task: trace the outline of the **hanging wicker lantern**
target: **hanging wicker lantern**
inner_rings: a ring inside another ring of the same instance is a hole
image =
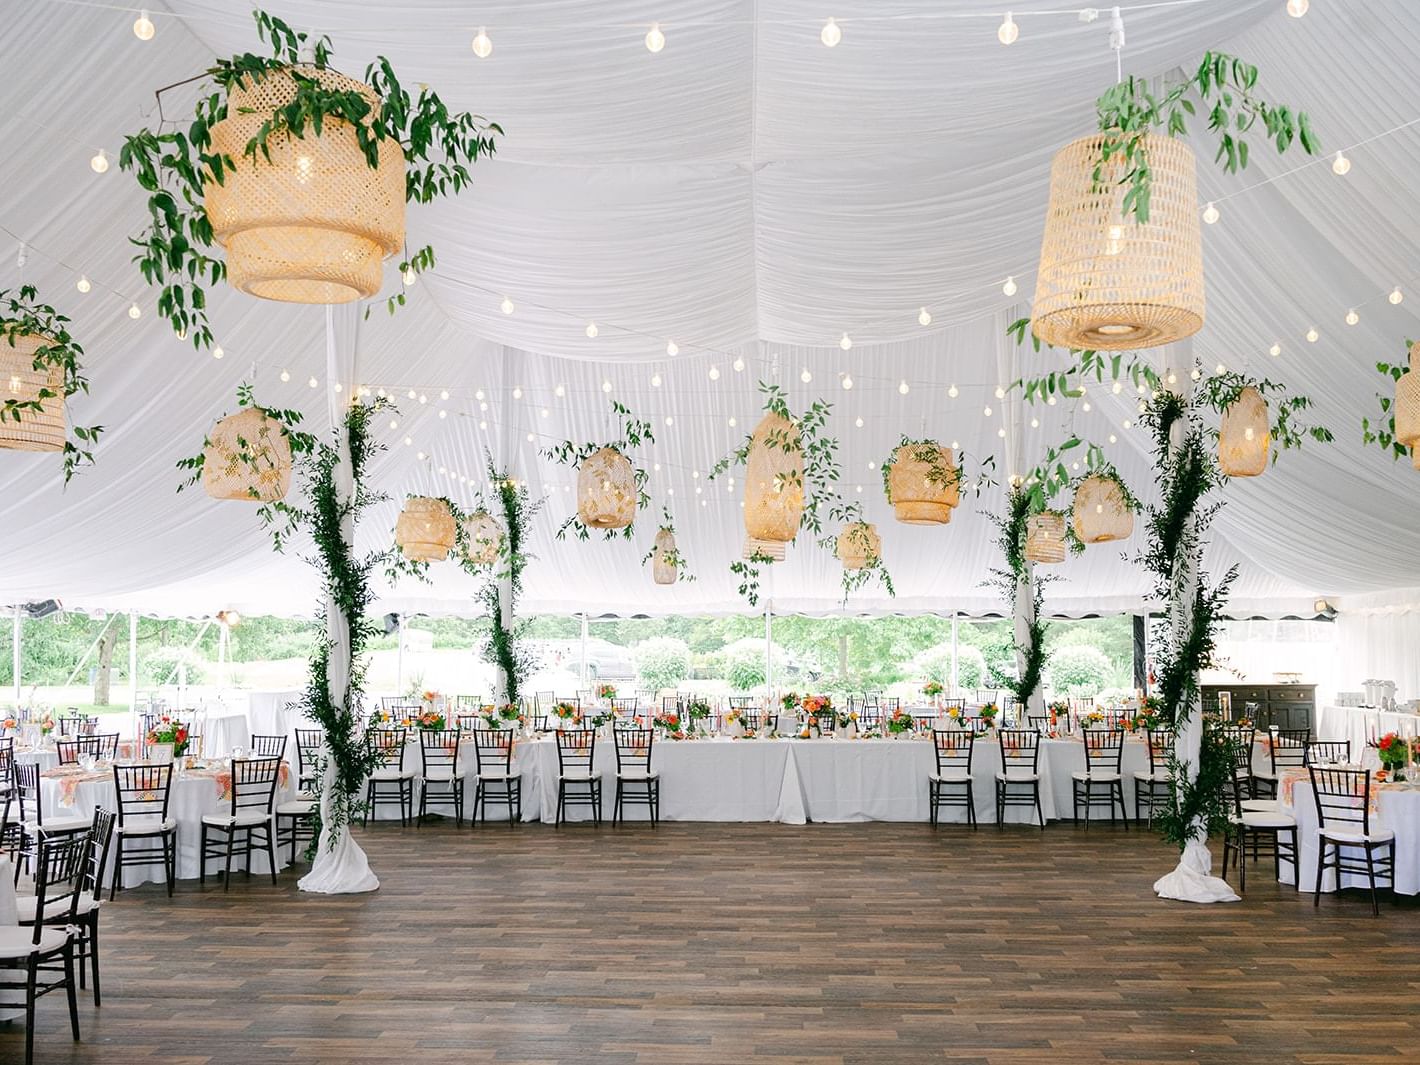
[[[859,570],[871,566],[881,559],[881,540],[873,523],[859,521],[846,525],[837,537],[836,548],[837,556],[846,570]]]
[[[496,562],[503,549],[505,536],[502,526],[487,511],[479,510],[465,517],[463,524],[463,535],[465,542],[465,556],[468,561],[477,565],[491,565]]]
[[[804,509],[804,469],[799,430],[792,422],[773,412],[765,415],[754,431],[746,465],[744,500],[744,522],[747,534],[744,552],[746,559],[757,552],[778,561],[785,559],[786,545],[796,537]]]
[[[677,547],[674,534],[670,528],[661,527],[655,537],[652,551],[653,573],[654,582],[658,585],[674,585],[678,577],[676,562],[669,560],[677,555]]]
[[[211,128],[211,152],[229,155],[237,167],[205,185],[204,202],[215,239],[225,248],[229,281],[239,290],[264,299],[313,304],[343,303],[373,296],[381,289],[384,257],[397,253],[404,244],[406,181],[403,148],[392,138],[378,141],[378,166],[371,169],[350,123],[326,119],[318,135],[308,128],[303,137],[275,136],[269,140],[270,157],[254,162],[242,153],[274,111],[295,101],[296,82],[283,70],[258,80],[249,77],[229,92],[227,117]],[[302,66],[300,72],[315,78],[325,89],[361,94],[378,113],[381,101],[368,86],[331,70]]]
[[[33,367],[37,350],[55,343],[51,338],[38,334],[0,334],[0,399],[27,402],[39,399],[42,390],[53,394],[40,400],[40,410],[19,410],[19,421],[7,417],[0,421],[0,448],[28,451],[63,451],[66,439],[64,370],[62,366],[50,365],[37,370]]]
[[[1134,514],[1125,501],[1124,494],[1119,484],[1111,478],[1093,475],[1082,480],[1076,491],[1072,508],[1072,522],[1076,534],[1084,544],[1093,544],[1125,539],[1132,535],[1134,524]]]
[[[1149,133],[1144,141],[1152,176],[1148,223],[1141,224],[1122,212],[1124,162],[1122,151],[1103,168],[1097,188],[1093,173],[1105,134],[1097,133],[1068,144],[1057,153],[1052,164],[1051,189],[1032,313],[1033,331],[1042,341],[1061,348],[1108,350],[1135,349],[1169,344],[1197,332],[1203,324],[1205,300],[1193,151],[1183,141]]]
[[[1268,406],[1261,394],[1254,387],[1245,387],[1232,403],[1224,410],[1219,429],[1219,465],[1222,473],[1231,477],[1258,476],[1266,469],[1270,445],[1270,428]]]
[[[888,501],[893,505],[895,519],[902,523],[916,525],[947,524],[951,519],[952,509],[959,504],[959,487],[953,450],[933,443],[903,445],[896,450],[888,477]],[[950,483],[943,485],[931,479],[934,469],[951,471]]]
[[[456,534],[455,522],[449,506],[439,499],[412,495],[406,501],[397,521],[395,533],[396,544],[408,560],[419,562],[444,561],[455,542]]]
[[[635,515],[638,495],[634,470],[629,460],[615,448],[603,447],[580,462],[578,473],[578,513],[581,520],[587,527],[595,529],[621,529],[631,524]]]
[[[248,407],[217,422],[211,430],[203,453],[202,484],[208,495],[214,499],[241,500],[265,503],[283,499],[289,489],[292,471],[292,459],[289,438],[284,427],[258,408]]]
[[[1056,564],[1064,561],[1066,551],[1065,538],[1065,516],[1057,511],[1045,511],[1027,518],[1026,528],[1027,532],[1023,555],[1031,562],[1043,564]]]
[[[1397,380],[1393,410],[1395,426],[1395,440],[1412,449],[1412,464],[1420,470],[1420,433],[1420,371],[1420,341],[1409,348],[1409,371]]]

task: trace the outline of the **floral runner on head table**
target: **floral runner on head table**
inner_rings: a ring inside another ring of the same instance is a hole
[[[45,770],[40,774],[42,778],[58,781],[60,785],[61,804],[66,807],[74,806],[79,784],[112,779],[112,766],[108,763],[98,763],[91,767],[79,765],[64,765]],[[174,763],[175,770],[184,778],[208,778],[216,782],[219,800],[225,801],[231,798],[232,774],[230,761],[206,762],[187,758],[187,766]],[[289,785],[290,775],[289,765],[282,761],[279,772],[279,785],[283,788]]]

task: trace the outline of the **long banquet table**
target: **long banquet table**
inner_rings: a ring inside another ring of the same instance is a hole
[[[1375,808],[1371,816],[1371,827],[1389,829],[1395,833],[1395,874],[1394,889],[1397,894],[1420,895],[1420,791],[1406,784],[1378,783],[1373,781]],[[1297,826],[1300,870],[1296,874],[1286,862],[1279,867],[1279,879],[1282,883],[1295,884],[1299,891],[1315,891],[1318,850],[1316,803],[1310,780],[1298,778],[1284,782],[1280,792],[1285,808],[1296,818]],[[1364,875],[1344,874],[1343,887],[1368,887],[1368,880]],[[1336,891],[1335,872],[1328,866],[1322,877],[1322,891]],[[1347,858],[1361,857],[1363,852],[1358,848],[1346,851]]]
[[[1402,711],[1386,711],[1375,708],[1324,705],[1318,708],[1315,731],[1317,739],[1328,741],[1350,740],[1353,761],[1361,761],[1367,750],[1367,743],[1387,733],[1396,732],[1413,737],[1420,731],[1420,715]]]

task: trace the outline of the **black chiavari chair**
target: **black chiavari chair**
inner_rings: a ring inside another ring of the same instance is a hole
[[[1224,833],[1221,877],[1226,880],[1230,858],[1235,859],[1240,893],[1245,893],[1247,852],[1250,844],[1254,860],[1260,855],[1274,857],[1274,877],[1280,878],[1280,864],[1284,859],[1293,866],[1294,880],[1298,879],[1297,823],[1293,816],[1280,810],[1245,810],[1241,796],[1250,788],[1250,766],[1245,767],[1235,758],[1232,767],[1234,777],[1229,818]]]
[[[1351,764],[1351,746],[1349,740],[1337,741],[1317,741],[1313,740],[1306,743],[1304,758],[1304,766],[1326,766]]]
[[[1091,808],[1098,805],[1108,805],[1111,823],[1116,823],[1115,810],[1116,801],[1126,830],[1129,821],[1124,799],[1122,780],[1122,762],[1124,735],[1122,728],[1117,727],[1088,729],[1081,732],[1085,755],[1085,770],[1072,772],[1073,821],[1078,822],[1080,809],[1084,807],[1086,828],[1091,823]]]
[[[635,717],[639,706],[637,697],[614,697],[609,700],[612,711],[619,718],[630,718]]]
[[[594,768],[594,755],[596,735],[595,730],[561,730],[556,733],[556,738],[559,768],[556,825],[560,826],[565,819],[567,806],[584,805],[591,807],[595,824],[600,824],[602,801],[601,773]]]
[[[1038,732],[1027,730],[1000,730],[998,736],[1002,765],[1001,771],[996,774],[996,817],[998,828],[1004,828],[1004,813],[1008,806],[1034,807],[1042,832],[1045,826],[1040,796],[1039,755],[1041,738]]]
[[[378,760],[378,766],[368,779],[366,803],[363,823],[367,825],[370,813],[378,808],[381,802],[387,803],[393,800],[399,804],[402,826],[407,826],[412,813],[414,770],[404,768],[406,730],[402,728],[369,730],[369,742]]]
[[[114,765],[113,775],[117,805],[117,845],[110,885],[110,900],[122,886],[122,869],[133,866],[147,866],[159,861],[163,863],[168,896],[174,894],[177,833],[177,820],[168,816],[173,768],[171,763],[158,764],[140,763],[131,765]]]
[[[318,783],[318,774],[324,758],[325,735],[323,729],[295,729],[298,766],[298,791],[306,796],[312,795]]]
[[[1332,768],[1313,764],[1308,767],[1317,811],[1319,845],[1313,907],[1319,906],[1323,873],[1330,849],[1337,892],[1341,890],[1343,874],[1365,875],[1368,880],[1374,917],[1379,916],[1377,880],[1390,880],[1394,889],[1395,836],[1393,831],[1371,823],[1371,770]],[[1363,852],[1363,857],[1355,854],[1358,849]]]
[[[251,736],[251,749],[254,757],[284,759],[287,743],[287,737],[283,735],[273,735],[257,734]]]
[[[58,730],[61,737],[86,735],[91,734],[97,725],[97,716],[86,715],[75,713],[61,715],[58,719]]]
[[[650,728],[627,728],[615,731],[614,740],[617,767],[613,826],[623,820],[624,803],[644,803],[648,808],[650,820],[653,827],[659,823],[659,775],[651,769],[651,761],[654,730]]]
[[[1040,715],[1026,714],[1026,727],[1043,735],[1049,731],[1049,714]]]
[[[1168,729],[1147,729],[1146,734],[1146,744],[1149,761],[1149,771],[1133,773],[1136,820],[1143,818],[1147,809],[1147,823],[1151,825],[1156,804],[1168,804],[1171,799],[1171,776],[1168,769],[1168,760],[1174,744],[1174,733]]]
[[[277,883],[277,865],[273,824],[275,795],[281,764],[278,758],[257,758],[253,759],[234,759],[231,764],[231,803],[229,813],[204,815],[201,820],[199,883],[204,883],[208,860],[220,859],[224,862],[223,877],[224,891],[229,891],[232,859],[239,850],[244,852],[245,873],[250,877],[253,847],[264,847],[267,853],[272,884]]]
[[[455,724],[461,732],[470,733],[476,730],[488,728],[488,720],[478,713],[461,713],[456,715]]]
[[[17,762],[12,766],[15,784],[13,793],[17,808],[20,833],[15,865],[15,879],[18,884],[21,861],[27,870],[34,868],[31,863],[36,856],[41,839],[74,834],[87,831],[91,825],[90,818],[83,816],[45,816],[43,808],[40,769],[36,762]]]
[[[486,807],[489,802],[507,805],[509,826],[514,826],[521,817],[521,773],[513,768],[513,731],[508,729],[484,730],[474,732],[476,769],[474,803],[471,820],[476,823],[480,817],[487,819]]]
[[[456,817],[456,827],[461,827],[463,818],[464,775],[459,766],[461,731],[457,728],[441,730],[420,730],[422,772],[419,809],[415,824],[419,827],[430,803],[447,808],[452,804]],[[443,794],[435,789],[441,786],[447,789]]]
[[[929,774],[930,823],[935,827],[939,824],[939,808],[944,807],[965,807],[968,823],[974,831],[978,827],[974,805],[971,770],[976,735],[970,731],[958,729],[938,730],[932,731],[937,769]]]
[[[1265,742],[1269,757],[1270,771],[1262,773],[1252,772],[1251,787],[1254,796],[1260,798],[1276,798],[1281,775],[1286,771],[1305,768],[1307,746],[1311,738],[1309,729],[1270,729]]]
[[[674,696],[665,696],[661,698],[662,713],[679,713],[682,708],[682,701],[680,695]]]

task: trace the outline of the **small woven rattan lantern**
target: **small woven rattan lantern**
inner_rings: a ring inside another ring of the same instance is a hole
[[[1412,448],[1412,461],[1415,468],[1420,469],[1420,435],[1420,341],[1409,349],[1409,371],[1397,380],[1393,410],[1395,425],[1395,437],[1398,442]]]
[[[896,450],[888,477],[888,500],[893,506],[896,520],[902,523],[916,525],[947,524],[951,519],[952,509],[959,504],[959,486],[953,450],[933,443],[903,445]],[[945,485],[933,479],[934,471],[946,471],[950,474]]]
[[[479,510],[465,517],[463,524],[463,535],[465,542],[465,556],[469,562],[479,565],[491,565],[496,562],[503,549],[505,535],[502,527],[487,511]]]
[[[1065,538],[1065,515],[1056,511],[1046,511],[1027,517],[1024,555],[1029,561],[1041,564],[1056,564],[1064,561],[1066,551]]]
[[[283,499],[289,489],[292,471],[292,457],[288,435],[281,424],[256,407],[248,407],[217,422],[209,433],[202,468],[202,484],[208,495],[215,499],[240,500],[265,503]]]
[[[652,551],[653,573],[654,582],[658,585],[675,585],[678,575],[676,563],[671,560],[677,556],[677,547],[674,534],[670,528],[661,527],[655,537]]]
[[[578,473],[578,513],[581,520],[587,527],[595,529],[621,529],[631,524],[635,515],[638,495],[634,470],[630,461],[616,448],[604,447],[593,453],[580,463]]]
[[[1084,544],[1095,544],[1125,539],[1133,534],[1134,514],[1127,504],[1121,486],[1111,478],[1093,475],[1082,480],[1076,491],[1072,509],[1072,522],[1076,534]]]
[[[1098,133],[1067,144],[1053,158],[1051,188],[1032,313],[1033,331],[1044,342],[1061,348],[1114,350],[1153,347],[1173,342],[1198,332],[1204,321],[1204,288],[1193,152],[1184,141],[1149,133],[1144,140],[1152,175],[1148,222],[1142,225],[1122,212],[1122,198],[1130,185],[1120,182],[1125,166],[1121,151],[1104,167],[1097,187],[1093,175],[1104,134]]]
[[[874,565],[881,557],[881,541],[874,524],[860,521],[846,525],[837,537],[836,553],[845,570],[859,570]]]
[[[744,521],[747,537],[744,547],[745,558],[759,552],[777,561],[785,559],[786,545],[796,537],[804,509],[803,459],[798,428],[790,421],[773,412],[765,415],[754,431],[746,465],[744,500]]]
[[[408,560],[419,562],[433,562],[445,560],[456,539],[455,520],[448,506],[440,499],[412,495],[406,501],[397,521],[395,533],[396,544]]]
[[[37,334],[18,334],[12,337],[0,332],[0,399],[28,402],[38,399],[42,390],[54,394],[40,401],[40,411],[20,410],[18,422],[9,416],[0,421],[0,448],[29,451],[63,451],[66,439],[64,370],[62,366],[51,365],[37,371],[34,367],[36,350],[54,343],[50,338]]]
[[[1231,477],[1258,476],[1266,469],[1270,446],[1269,408],[1261,394],[1253,386],[1242,389],[1237,399],[1224,410],[1219,429],[1219,466],[1222,473]]]
[[[405,229],[406,174],[402,147],[391,137],[378,141],[378,167],[370,167],[350,123],[326,119],[318,136],[309,127],[301,138],[278,135],[269,139],[270,159],[244,157],[245,148],[272,113],[296,100],[296,84],[287,73],[277,72],[229,91],[227,118],[211,127],[211,152],[228,154],[237,164],[220,182],[208,181],[203,196],[215,239],[225,248],[229,281],[236,289],[264,299],[317,304],[343,303],[373,296],[381,288],[383,259],[402,248]],[[368,86],[328,69],[299,68],[329,90],[361,93],[378,113],[380,99]]]

